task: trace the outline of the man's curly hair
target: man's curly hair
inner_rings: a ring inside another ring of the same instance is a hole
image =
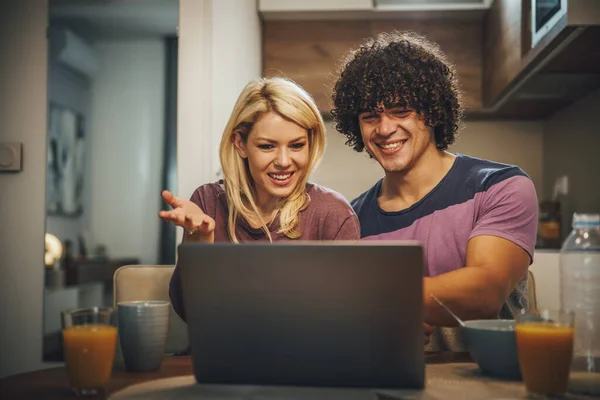
[[[337,130],[348,137],[346,143],[360,153],[365,148],[360,131],[358,115],[365,110],[380,110],[381,106],[390,107],[407,107],[422,115],[426,126],[433,128],[436,147],[441,150],[445,150],[453,143],[463,116],[463,110],[460,103],[461,95],[454,66],[448,61],[438,45],[417,34],[410,32],[381,33],[350,52],[342,63],[339,77],[334,87],[332,97],[334,107],[331,112]]]

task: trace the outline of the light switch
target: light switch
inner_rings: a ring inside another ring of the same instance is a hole
[[[14,172],[21,171],[22,167],[22,143],[0,143],[0,172]]]

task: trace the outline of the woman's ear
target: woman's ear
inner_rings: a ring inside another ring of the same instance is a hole
[[[232,137],[232,139],[234,146],[240,157],[244,159],[248,157],[247,155],[246,144],[239,133],[236,132]]]

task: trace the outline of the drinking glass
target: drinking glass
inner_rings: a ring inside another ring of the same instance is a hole
[[[105,388],[110,378],[112,372],[117,340],[117,329],[115,325],[116,320],[114,310],[109,307],[96,307],[92,308],[65,311],[61,313],[63,339],[64,357],[69,384],[76,395],[96,395]]]
[[[573,312],[560,310],[542,310],[537,314],[521,314],[516,316],[516,336],[519,364],[529,397],[534,398],[560,398],[564,396],[568,386],[570,368],[573,354],[574,330],[573,326],[574,316]]]

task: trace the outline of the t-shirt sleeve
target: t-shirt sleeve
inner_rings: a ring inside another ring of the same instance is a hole
[[[205,211],[207,208],[206,199],[205,199],[207,194],[210,189],[206,186],[202,186],[195,190],[189,200],[191,201],[200,207],[203,211],[203,212],[207,213],[209,212]]]
[[[534,251],[536,241],[538,220],[538,204],[537,197],[533,183],[527,176],[515,176],[494,184],[484,192],[478,194],[480,198],[478,215],[474,228],[471,233],[469,239],[477,236],[486,235],[501,237],[514,243],[522,248],[529,254],[531,262],[533,261]]]
[[[333,240],[360,240],[360,227],[358,219],[356,215],[351,215],[344,220],[339,228],[338,233],[334,236]]]

